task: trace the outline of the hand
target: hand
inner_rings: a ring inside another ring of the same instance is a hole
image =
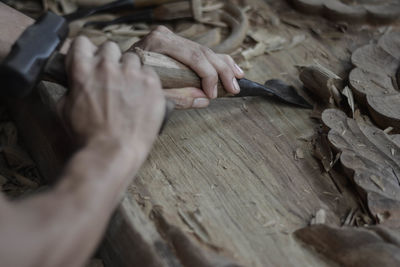
[[[244,77],[244,73],[229,55],[219,54],[214,53],[211,49],[176,35],[167,28],[163,26],[159,26],[132,47],[138,47],[144,50],[155,52],[167,55],[177,60],[186,65],[196,72],[198,76],[202,78],[202,91],[198,88],[192,88],[172,89],[164,90],[167,97],[175,101],[178,108],[200,108],[208,106],[209,100],[217,97],[217,83],[220,78],[227,92],[234,94],[240,93],[240,89],[236,79]]]
[[[78,37],[72,44],[66,59],[66,66],[69,77],[70,91],[62,106],[63,115],[70,127],[82,142],[86,143],[95,138],[102,138],[120,142],[127,146],[135,144],[135,149],[143,145],[145,149],[149,149],[156,137],[162,121],[165,110],[165,100],[157,74],[151,69],[141,66],[140,60],[134,53],[127,53],[122,56],[119,48],[115,43],[107,42],[99,48],[95,46],[85,37]]]

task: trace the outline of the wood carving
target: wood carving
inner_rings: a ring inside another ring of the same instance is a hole
[[[362,197],[368,204],[369,210],[379,223],[396,228],[400,228],[400,147],[399,136],[389,136],[383,131],[375,127],[363,124],[347,117],[344,112],[336,109],[327,109],[322,115],[322,119],[325,125],[331,129],[328,135],[329,143],[339,152],[341,152],[340,160],[347,174],[353,181]]]
[[[338,21],[342,20],[354,22],[387,23],[396,20],[400,17],[400,2],[397,0],[289,0],[295,8],[305,13],[318,15],[322,15],[332,20]]]
[[[400,133],[400,93],[399,89],[400,79],[400,32],[386,33],[376,44],[369,44],[358,49],[352,54],[352,63],[357,67],[351,71],[349,79],[350,85],[358,102],[367,106],[370,112],[372,117],[377,125],[383,128],[393,127],[395,133]]]
[[[313,226],[297,230],[294,234],[297,238],[306,244],[311,246],[322,254],[343,266],[361,267],[370,266],[400,266],[400,237],[398,233],[383,227],[359,228],[336,228],[325,225],[315,225]]]

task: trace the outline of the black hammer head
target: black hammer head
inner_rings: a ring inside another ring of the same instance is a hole
[[[26,29],[12,47],[11,51],[0,64],[0,80],[2,87],[0,91],[0,95],[4,96],[19,97],[28,95],[40,79],[45,65],[48,60],[51,56],[61,45],[67,37],[68,33],[68,25],[66,20],[62,17],[50,12],[48,12]]]

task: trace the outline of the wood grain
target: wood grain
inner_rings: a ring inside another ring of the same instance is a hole
[[[323,260],[295,242],[290,233],[308,224],[317,211],[323,208],[326,212],[328,221],[337,226],[350,209],[361,209],[349,186],[339,174],[340,183],[323,171],[318,161],[312,155],[312,148],[309,141],[318,125],[309,118],[310,112],[282,104],[267,98],[248,98],[244,99],[218,99],[207,109],[175,112],[163,134],[156,143],[148,160],[135,180],[131,185],[108,228],[101,251],[105,267],[117,262],[119,266],[142,266],[149,261],[149,254],[155,263],[161,262],[160,266],[176,266],[175,258],[179,264],[186,266],[218,266],[219,262],[247,266],[331,266],[330,262]],[[298,35],[306,35],[305,41],[293,48],[255,58],[251,62],[253,68],[246,73],[247,78],[262,83],[267,79],[278,78],[300,87],[296,65],[309,65],[316,60],[336,73],[343,74],[350,68],[350,48],[366,43],[368,39],[357,29],[351,29],[338,40],[316,37],[304,25],[304,16],[296,14],[290,19],[300,26],[296,28],[283,23],[276,26],[262,24],[272,34],[279,35],[289,40]],[[62,155],[62,147],[71,148],[59,123],[48,121],[46,114],[56,118],[52,108],[60,95],[56,89],[45,105],[41,101],[45,94],[16,105],[13,113],[35,158],[41,167],[41,171],[53,178],[58,174],[69,154]],[[288,11],[286,3],[275,1],[273,9],[264,14],[268,17]],[[325,31],[334,30],[323,20],[317,17],[309,20],[313,28]],[[262,0],[250,0],[254,10],[266,10],[266,4]],[[303,150],[301,158],[294,155]],[[51,86],[46,86],[45,90],[51,90]]]
[[[350,267],[383,266],[400,266],[400,236],[398,232],[382,227],[358,228],[351,228],[347,227],[343,228],[330,227],[326,225],[317,225],[301,229],[295,232],[295,236],[304,243],[311,246],[319,252],[343,266]]]
[[[399,19],[400,13],[400,3],[396,0],[385,0],[381,1],[369,0],[347,1],[343,0],[289,0],[293,6],[302,12],[315,15],[321,15],[336,21],[345,21],[363,23],[361,22],[380,23],[387,23]]]
[[[361,123],[347,117],[342,111],[334,109],[324,111],[322,115],[322,119],[326,126],[330,127],[328,138],[332,146],[341,153],[340,159],[350,179],[354,182],[363,198],[368,204],[369,209],[379,223],[396,228],[400,228],[400,147],[393,137],[388,135],[378,128]]]
[[[400,32],[389,32],[382,36],[377,44],[369,44],[358,49],[352,54],[352,62],[356,68],[351,71],[349,78],[350,85],[358,102],[367,106],[373,119],[377,125],[383,128],[393,127],[395,132],[400,133],[400,92],[398,87],[399,83],[397,75],[400,68]]]

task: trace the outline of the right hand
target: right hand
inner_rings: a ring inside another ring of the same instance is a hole
[[[164,116],[166,103],[163,94],[160,81],[156,73],[151,68],[142,67],[139,57],[132,53],[121,54],[119,47],[114,42],[107,42],[98,48],[85,37],[77,37],[72,44],[66,59],[66,66],[69,79],[70,91],[64,100],[62,106],[62,113],[67,123],[72,130],[83,143],[87,143],[93,139],[110,140],[127,146],[131,145],[136,149],[142,148],[148,152],[159,131]]]

